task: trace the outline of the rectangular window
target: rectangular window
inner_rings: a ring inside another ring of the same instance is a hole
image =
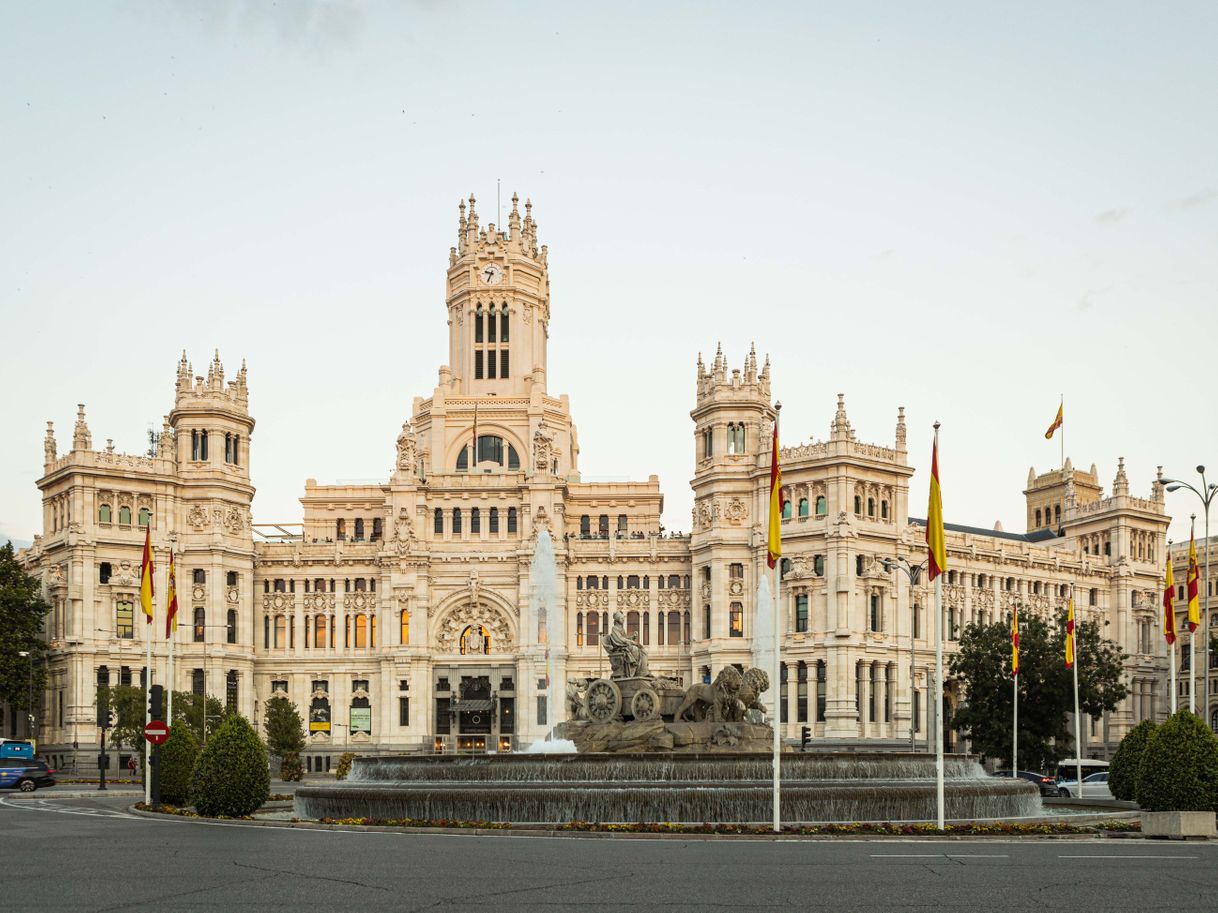
[[[505,378],[509,376],[509,354],[508,350],[500,350],[500,377]]]
[[[711,635],[711,608],[709,604],[705,604],[703,613],[704,629],[704,639],[710,639]]]
[[[796,632],[808,632],[808,602],[809,598],[807,594],[796,595],[795,606],[795,628]]]
[[[409,726],[409,697],[403,696],[399,696],[399,726]]]
[[[779,701],[781,720],[782,723],[787,723],[789,719],[788,678],[788,664],[782,663],[780,666],[780,696]]]
[[[547,695],[538,695],[536,699],[537,709],[537,721],[538,725],[547,725]]]
[[[808,669],[806,664],[801,662],[798,666],[797,681],[797,721],[803,723],[808,722]]]
[[[920,693],[916,690],[913,691],[912,704],[913,728],[916,733],[921,731],[921,716]]]
[[[129,601],[116,602],[116,637],[131,640],[134,636],[134,603]]]
[[[288,693],[288,680],[272,680],[271,685],[272,695],[281,694],[286,696]]]
[[[450,721],[451,717],[449,708],[450,702],[450,698],[435,698],[435,730],[438,735],[448,735],[450,732]]]
[[[474,352],[474,367],[475,379],[483,379],[483,354],[480,350]]]
[[[744,573],[744,567],[742,563],[733,563],[729,565],[729,577],[732,579],[743,579]]]
[[[729,633],[731,637],[744,637],[743,624],[743,605],[739,602],[733,602],[730,604],[729,619]]]
[[[493,379],[496,377],[496,360],[494,350],[486,352],[486,359],[487,379]]]

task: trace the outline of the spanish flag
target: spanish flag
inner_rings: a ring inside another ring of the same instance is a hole
[[[1064,403],[1059,406],[1055,419],[1048,429],[1045,433],[1045,439],[1052,439],[1055,433],[1063,424],[1063,415]]]
[[[177,620],[178,604],[176,590],[176,576],[174,555],[171,550],[168,574],[168,600],[166,624],[166,638],[169,639],[178,627]]]
[[[151,521],[146,528],[146,538],[143,551],[141,570],[140,599],[142,610],[146,617],[146,623],[152,623],[154,614],[153,600],[154,592],[154,569],[150,541]]]
[[[770,475],[770,493],[768,527],[767,563],[769,568],[773,569],[781,555],[781,515],[782,511],[781,476],[779,461],[778,419],[776,413],[773,429],[772,451]]]
[[[947,561],[937,456],[937,431],[933,447],[926,539],[928,546],[928,579],[932,581],[946,570]]]
[[[1065,665],[1067,669],[1073,668],[1075,661],[1075,615],[1072,597],[1068,603],[1068,612],[1066,626],[1065,653]]]
[[[1012,653],[1012,673],[1013,677],[1017,677],[1020,671],[1019,648],[1019,638],[1018,607],[1013,607],[1012,614],[1011,631]]]
[[[1190,529],[1189,563],[1187,575],[1188,615],[1188,628],[1190,633],[1194,632],[1200,624],[1198,590],[1198,568],[1194,534]]]
[[[1163,595],[1164,617],[1164,633],[1167,644],[1172,646],[1176,639],[1176,622],[1174,610],[1174,580],[1170,553],[1167,559],[1166,568],[1165,587]]]

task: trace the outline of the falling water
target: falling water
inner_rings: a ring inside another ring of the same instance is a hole
[[[327,786],[302,786],[296,793],[296,812],[303,817],[399,817],[503,821],[553,824],[573,820],[609,822],[665,821],[695,823],[768,821],[771,809],[770,759],[757,754],[679,755],[661,754],[601,755],[402,756],[356,758],[349,781]],[[825,752],[783,756],[782,817],[788,822],[929,820],[935,816],[934,757],[911,753]],[[946,807],[948,819],[1020,818],[1042,814],[1037,790],[1024,780],[987,777],[977,762],[961,755],[946,758]]]
[[[565,689],[557,674],[555,653],[564,643],[564,624],[557,597],[557,574],[552,540],[548,531],[542,528],[537,537],[530,573],[531,583],[530,616],[536,623],[536,642],[544,646],[546,663],[547,695],[547,724],[551,730],[565,717]]]
[[[766,573],[761,573],[759,577],[756,600],[756,613],[753,626],[753,666],[765,670],[768,675],[773,675],[774,657],[773,606]]]

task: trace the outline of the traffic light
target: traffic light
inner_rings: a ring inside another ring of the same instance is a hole
[[[99,687],[97,693],[97,726],[102,729],[110,728],[112,724],[112,719],[113,715],[109,709],[108,688],[103,687]]]
[[[150,719],[157,720],[163,720],[163,697],[164,689],[162,685],[154,684],[149,691],[149,703]]]
[[[803,726],[801,729],[801,751],[805,751],[811,736],[811,730],[809,726]]]

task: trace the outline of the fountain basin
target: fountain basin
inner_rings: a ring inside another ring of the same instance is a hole
[[[350,780],[332,785],[299,787],[295,796],[295,813],[302,818],[353,817],[465,820],[551,825],[577,820],[605,823],[764,823],[772,818],[771,760],[764,755],[576,754],[570,755],[438,756],[367,757],[355,759]],[[852,753],[786,753],[782,759],[782,818],[785,823],[933,821],[935,814],[934,758],[924,754]],[[955,820],[1017,818],[1043,814],[1037,789],[1025,780],[988,777],[976,762],[964,756],[949,756],[945,762],[945,816]]]

